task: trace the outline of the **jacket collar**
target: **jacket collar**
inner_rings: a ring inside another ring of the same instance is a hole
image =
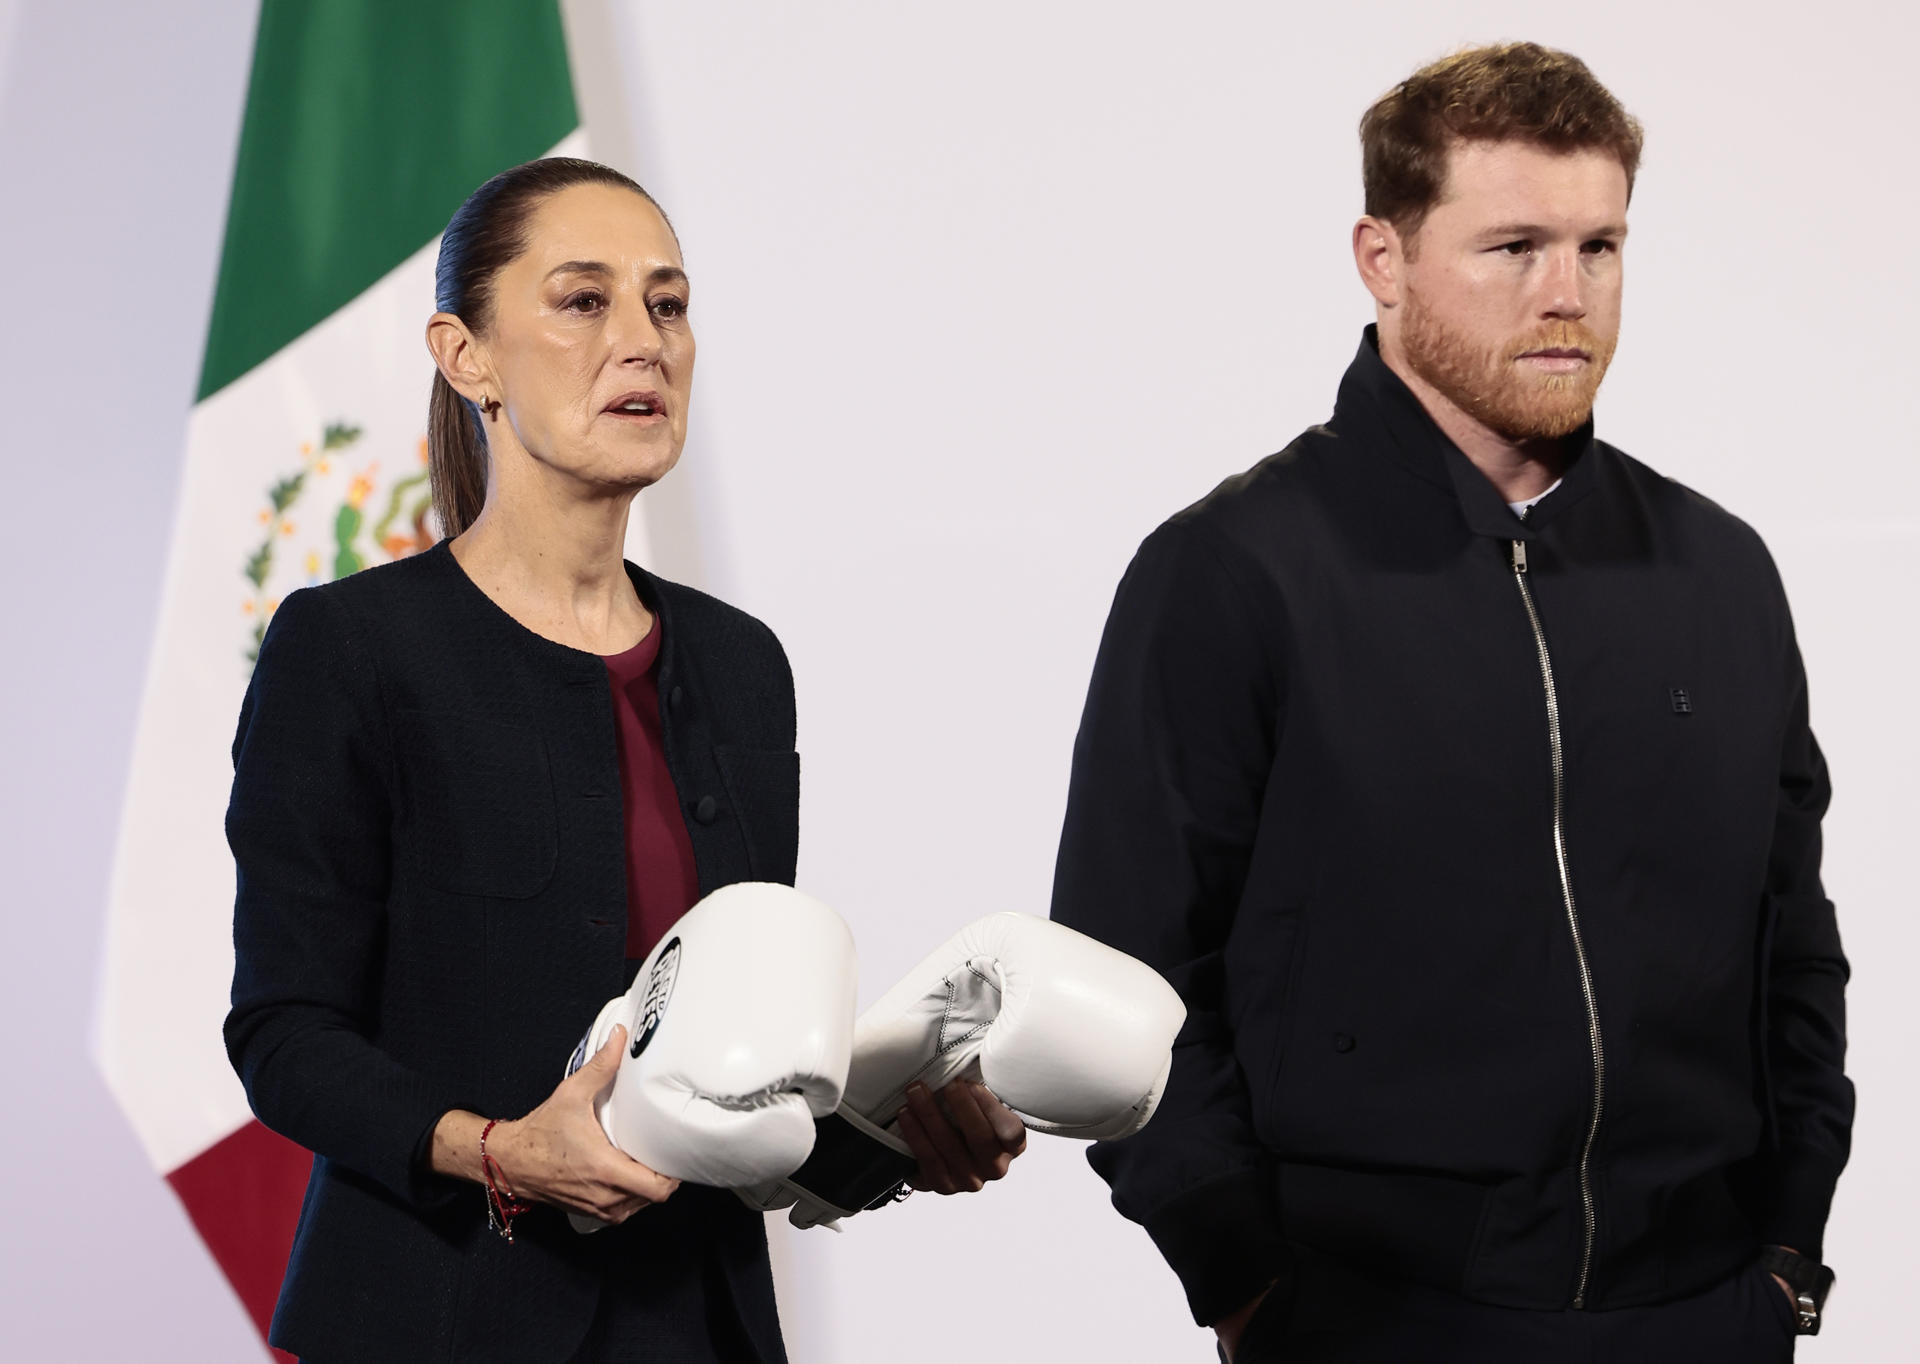
[[[1407,473],[1454,496],[1471,532],[1501,539],[1533,540],[1542,524],[1563,513],[1590,490],[1603,447],[1594,438],[1593,418],[1566,438],[1569,457],[1560,485],[1532,509],[1524,523],[1509,507],[1492,484],[1437,425],[1416,396],[1380,357],[1376,326],[1367,325],[1354,360],[1341,380],[1331,425],[1337,433],[1355,436],[1368,446],[1379,449]]]
[[[661,642],[655,670],[656,683],[663,698],[669,695],[672,683],[679,670],[681,654],[677,647],[679,631],[675,624],[669,594],[662,590],[662,581],[630,560],[623,560],[625,569],[643,605],[658,618],[658,628],[661,632]]]

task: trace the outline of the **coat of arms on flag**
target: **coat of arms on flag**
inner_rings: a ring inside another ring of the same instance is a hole
[[[373,563],[401,558],[431,547],[439,537],[432,515],[425,438],[419,439],[415,466],[387,471],[378,455],[364,460],[356,455],[363,428],[338,420],[327,425],[316,441],[301,442],[298,465],[272,483],[256,516],[261,528],[259,543],[248,553],[242,572],[250,589],[240,605],[248,625],[247,660],[255,659],[267,625],[279,602],[291,590],[341,578]]]
[[[439,232],[465,195],[496,172],[541,154],[584,155],[558,7],[550,0],[442,0],[393,6],[378,0],[263,0],[198,404],[194,409],[112,880],[109,939],[94,1048],[107,1080],[159,1174],[168,1180],[264,1335],[285,1265],[311,1157],[254,1122],[220,1036],[232,976],[234,868],[222,833],[238,709],[267,619],[287,592],[425,549],[435,541],[423,449],[432,366],[424,345]]]

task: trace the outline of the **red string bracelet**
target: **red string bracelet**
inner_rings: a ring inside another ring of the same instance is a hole
[[[499,1162],[488,1154],[486,1146],[488,1136],[500,1120],[494,1118],[485,1124],[480,1137],[480,1155],[486,1190],[489,1226],[511,1244],[514,1239],[512,1229],[512,1217],[531,1210],[532,1205],[517,1198]]]

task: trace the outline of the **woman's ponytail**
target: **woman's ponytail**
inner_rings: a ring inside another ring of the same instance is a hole
[[[429,478],[434,509],[443,538],[451,539],[466,531],[478,517],[485,501],[489,458],[485,438],[474,407],[453,389],[445,376],[436,370],[431,393],[427,434]]]

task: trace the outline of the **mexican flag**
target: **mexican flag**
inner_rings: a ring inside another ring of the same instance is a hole
[[[432,367],[424,345],[439,233],[466,194],[497,171],[545,154],[585,155],[560,16],[554,0],[263,0],[217,285],[174,516],[161,613],[145,684],[112,881],[108,942],[94,1046],[98,1062],[158,1173],[168,1181],[263,1334],[279,1288],[310,1163],[308,1154],[254,1122],[221,1042],[231,976],[234,869],[222,832],[236,720],[259,640],[286,593],[422,550],[434,542],[423,440]]]

